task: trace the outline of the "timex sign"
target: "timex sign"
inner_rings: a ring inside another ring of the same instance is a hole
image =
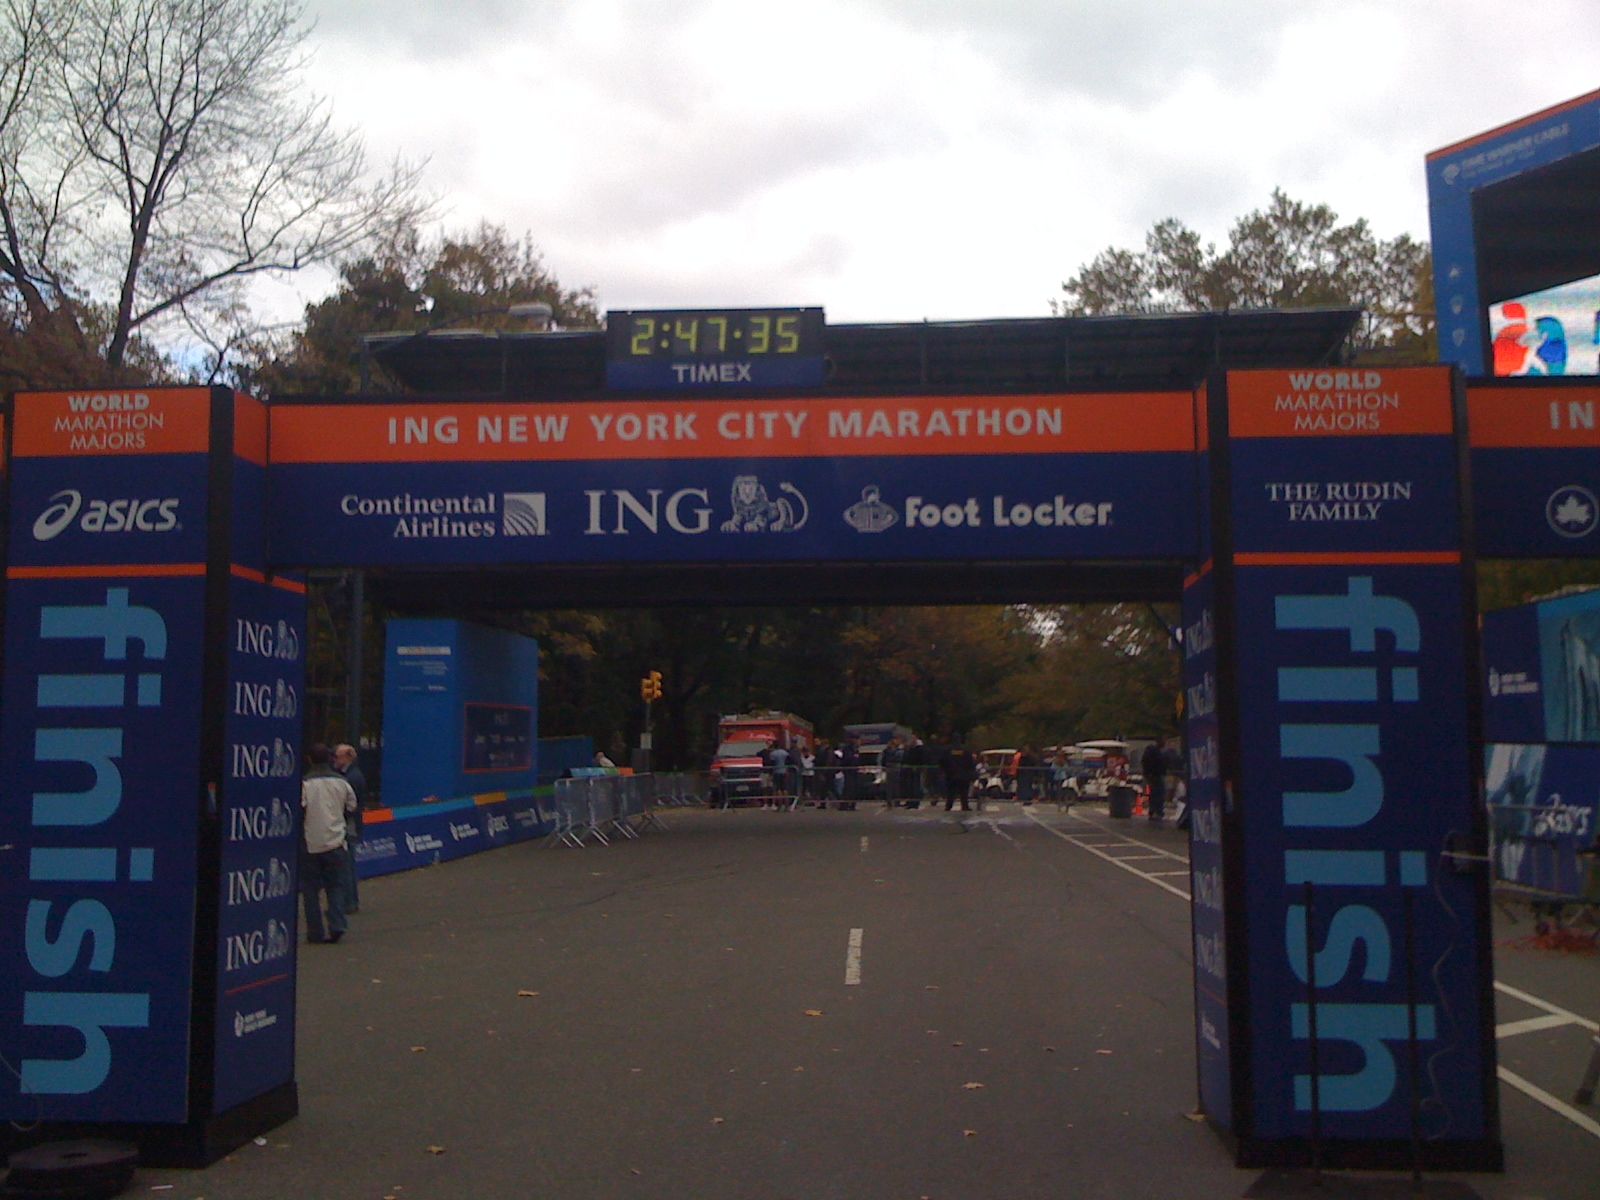
[[[676,389],[767,386],[814,386],[823,382],[825,371],[823,349],[824,317],[821,308],[610,312],[607,321],[607,381],[611,387]]]

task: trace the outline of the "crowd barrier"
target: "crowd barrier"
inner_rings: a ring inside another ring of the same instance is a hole
[[[548,837],[548,843],[581,847],[592,841],[608,846],[613,836],[632,840],[649,828],[666,829],[658,809],[706,803],[704,778],[689,772],[633,775],[610,774],[581,776],[556,781],[554,793],[555,825]]]
[[[1600,859],[1590,850],[1596,843],[1595,805],[1558,803],[1535,805],[1488,805],[1492,860],[1497,883],[1548,898],[1578,903],[1600,903]]]
[[[1082,789],[1069,783],[1071,775],[1047,767],[1022,769],[1020,775],[1009,773],[992,777],[980,774],[970,784],[952,780],[941,766],[889,766],[866,765],[852,768],[825,766],[804,774],[790,768],[794,780],[774,797],[750,797],[757,801],[796,799],[825,806],[854,802],[912,802],[941,803],[952,798],[959,803],[965,791],[969,803],[1004,800],[1070,803],[1082,797]]]

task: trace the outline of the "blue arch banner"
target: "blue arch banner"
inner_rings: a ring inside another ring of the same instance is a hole
[[[1193,474],[1190,394],[1135,394],[815,400],[285,406],[274,411],[270,546],[276,561],[304,566],[581,563],[1180,558],[1191,552]]]

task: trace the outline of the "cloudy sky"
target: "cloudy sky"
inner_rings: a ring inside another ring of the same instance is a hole
[[[1151,223],[1172,215],[1220,242],[1234,218],[1266,203],[1273,188],[1369,221],[1379,236],[1428,235],[1422,158],[1429,151],[1600,86],[1600,23],[1591,0],[1545,0],[1539,6],[1448,0],[531,0],[312,0],[310,87],[330,99],[339,122],[360,129],[374,158],[423,157],[449,229],[490,221],[532,236],[565,287],[592,287],[602,308],[822,304],[831,322],[1045,315],[1064,278],[1108,245],[1137,247]]]

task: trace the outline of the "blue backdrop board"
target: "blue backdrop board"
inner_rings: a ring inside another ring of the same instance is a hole
[[[1486,740],[1492,743],[1551,743],[1600,744],[1600,588],[1484,614]]]
[[[254,841],[227,827],[234,811],[294,802],[297,779],[296,723],[265,716],[245,727],[252,671],[228,650],[233,626],[258,606],[238,588],[254,584],[286,597],[272,606],[273,629],[298,642],[304,604],[297,591],[275,588],[265,573],[258,525],[231,526],[237,504],[257,509],[266,446],[264,412],[222,389],[18,394],[13,400],[9,471],[5,659],[0,714],[0,772],[20,802],[0,805],[0,839],[27,869],[0,871],[0,1026],[0,1051],[20,1074],[0,1073],[0,1116],[54,1127],[134,1129],[150,1160],[206,1161],[293,1114],[293,833],[283,823]],[[301,686],[295,663],[273,676],[291,706]],[[217,1027],[237,1007],[239,1036],[230,1042]],[[229,707],[235,681],[244,685],[239,706]]]
[[[538,739],[537,760],[539,784],[550,784],[562,777],[572,768],[587,767],[593,764],[595,750],[593,738],[587,735],[570,735],[559,737],[546,737]]]
[[[1234,373],[1213,401],[1211,442],[1221,504],[1214,558],[1226,706],[1222,720],[1225,863],[1229,925],[1228,999],[1250,1013],[1232,1048],[1235,1129],[1243,1163],[1305,1162],[1314,1137],[1327,1164],[1403,1166],[1410,1160],[1413,1133],[1433,1166],[1487,1166],[1499,1162],[1485,872],[1452,870],[1442,852],[1466,831],[1478,830],[1477,691],[1468,663],[1472,597],[1463,555],[1458,396],[1447,368]],[[1424,1124],[1411,1125],[1415,1094]]]
[[[390,810],[490,793],[532,789],[537,781],[537,704],[539,657],[537,643],[532,639],[456,620],[397,619],[387,622],[382,766],[383,802]]]

